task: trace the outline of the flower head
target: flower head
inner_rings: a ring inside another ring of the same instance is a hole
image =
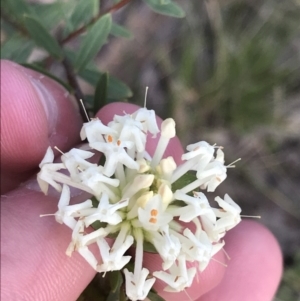
[[[226,194],[223,200],[217,196],[215,206],[211,206],[206,193],[212,191],[227,177],[227,168],[224,164],[224,154],[221,148],[202,141],[189,145],[186,153],[182,155],[183,164],[177,165],[172,156],[166,157],[165,152],[170,141],[176,134],[175,121],[170,118],[163,121],[159,130],[154,112],[143,107],[132,114],[116,115],[106,126],[98,119],[94,119],[83,125],[80,135],[82,139],[88,140],[91,151],[74,149],[62,155],[62,163],[53,163],[54,155],[50,147],[40,165],[41,170],[38,176],[38,181],[43,192],[47,193],[49,185],[62,192],[55,217],[58,222],[66,225],[72,230],[71,241],[66,252],[69,257],[75,251],[79,252],[95,270],[101,273],[123,269],[126,282],[126,294],[132,300],[141,300],[145,299],[157,278],[165,282],[167,291],[179,292],[192,284],[197,268],[187,268],[187,262],[198,262],[198,270],[203,271],[209,263],[213,255],[225,245],[222,239],[226,232],[239,223],[241,208]],[[143,265],[143,255],[148,244],[162,257],[162,269],[151,273]],[[86,191],[93,196],[79,204],[70,204],[70,186]],[[150,136],[154,137],[160,133],[157,145],[152,158],[146,151],[146,138]],[[125,253],[135,244],[134,271],[130,270],[127,264],[133,259]],[[104,163],[98,164],[89,161],[98,151],[102,154]],[[97,244],[101,257],[99,262],[89,248],[93,243]],[[111,246],[106,240],[107,237],[115,237]],[[91,225],[96,228],[92,231],[85,231]],[[191,172],[193,180],[186,181],[186,174],[191,180]],[[190,223],[194,224],[193,230],[189,229]]]

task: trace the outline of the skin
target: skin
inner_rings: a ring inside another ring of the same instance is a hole
[[[80,255],[75,252],[70,259],[64,254],[70,240],[71,230],[55,222],[53,217],[38,218],[40,214],[53,213],[57,210],[58,194],[52,191],[46,196],[41,193],[36,183],[35,174],[48,146],[56,146],[64,152],[80,143],[79,134],[82,123],[80,116],[71,96],[60,86],[49,78],[8,61],[1,61],[1,195],[1,267],[3,276],[1,280],[1,300],[12,301],[24,300],[51,301],[63,300],[74,301],[93,278],[95,273]],[[225,236],[226,245],[225,249],[232,259],[228,262],[223,252],[219,252],[215,258],[219,261],[228,263],[227,269],[213,260],[208,268],[196,277],[193,285],[184,292],[170,295],[162,291],[163,285],[157,280],[156,288],[166,300],[231,301],[271,301],[276,291],[282,273],[282,255],[276,239],[266,228],[256,222],[245,220]],[[112,104],[103,108],[97,115],[104,123],[110,121],[113,115],[133,112],[138,107],[128,104]],[[179,163],[183,149],[178,139],[174,137],[167,151]],[[145,254],[144,265],[151,271],[155,271],[161,265],[158,256]],[[157,140],[148,141],[147,148],[150,153],[154,150]],[[74,202],[84,201],[87,197],[83,194],[75,194]]]

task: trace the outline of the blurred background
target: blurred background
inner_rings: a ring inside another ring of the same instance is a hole
[[[300,0],[294,0],[182,0],[177,2],[186,11],[186,18],[176,19],[156,14],[141,1],[135,0],[113,15],[114,20],[131,31],[133,35],[132,40],[110,37],[109,42],[101,50],[96,59],[96,65],[102,70],[106,70],[124,82],[132,89],[133,96],[127,100],[143,106],[145,87],[149,86],[147,107],[156,111],[162,118],[173,117],[176,121],[178,134],[184,146],[200,139],[224,146],[227,164],[241,157],[236,169],[229,170],[229,177],[218,189],[217,193],[222,195],[227,192],[243,209],[243,213],[249,215],[262,215],[260,222],[266,225],[276,236],[283,250],[285,269],[281,285],[274,301],[300,301],[300,295],[300,31]],[[93,94],[94,88],[86,81],[80,79],[80,85],[85,94]],[[40,57],[41,53],[35,50],[26,60],[33,61]],[[9,35],[1,35],[2,47],[8,47]],[[56,66],[51,68],[59,77],[62,71]],[[73,42],[72,47],[76,48],[77,44]],[[47,17],[47,8],[43,12]]]

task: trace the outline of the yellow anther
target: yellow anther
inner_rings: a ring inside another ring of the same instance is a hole
[[[158,211],[156,209],[152,209],[151,212],[151,216],[157,217],[156,216],[158,215]]]
[[[150,223],[156,224],[157,220],[156,218],[151,217],[149,220]]]
[[[113,137],[110,135],[108,135],[107,140],[110,144],[111,143],[113,142]]]

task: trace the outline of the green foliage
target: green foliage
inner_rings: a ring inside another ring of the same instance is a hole
[[[108,73],[103,73],[100,77],[96,86],[94,99],[94,103],[93,110],[94,114],[96,114],[100,108],[105,106],[107,103],[107,95],[109,78]]]
[[[175,191],[180,189],[184,187],[190,183],[194,182],[196,179],[197,181],[196,172],[189,172],[185,174],[180,178],[172,184],[172,191],[175,192]]]
[[[117,37],[124,37],[122,38],[132,39],[133,37],[132,33],[127,29],[126,28],[115,23],[112,23],[111,30],[111,34]]]
[[[128,86],[116,78],[112,76],[109,77],[109,78],[107,90],[107,98],[110,100],[119,100],[128,98],[132,96],[132,92]],[[89,83],[94,86],[96,85],[98,80],[103,74],[104,73],[100,72],[89,66],[87,68],[79,72],[79,76],[85,80]]]
[[[274,122],[274,91],[279,88],[285,92],[288,83],[293,81],[295,70],[300,63],[294,57],[286,58],[292,40],[299,31],[299,7],[292,5],[292,0],[288,4],[284,5],[272,0],[268,0],[261,5],[253,5],[245,1],[233,1],[226,5],[214,7],[214,18],[210,17],[204,6],[194,3],[191,9],[197,10],[204,9],[201,20],[195,20],[192,26],[187,28],[180,35],[185,36],[183,44],[189,47],[183,47],[176,62],[180,67],[177,72],[181,82],[190,89],[198,96],[188,112],[190,122],[196,126],[227,127],[240,132],[250,131],[256,127]],[[270,7],[269,14],[262,13]],[[294,66],[290,63],[293,58]]]
[[[100,15],[100,0],[77,0],[55,1],[49,4],[39,3],[31,3],[24,0],[2,0],[1,5],[1,23],[3,36],[1,48],[1,58],[13,60],[50,77],[61,84],[72,94],[78,90],[79,84],[75,88],[74,84],[77,78],[82,78],[95,88],[95,96],[83,95],[86,102],[87,108],[95,112],[108,102],[126,100],[132,96],[132,91],[126,84],[104,71],[100,71],[95,67],[94,60],[102,47],[107,41],[110,34],[116,37],[121,37],[129,39],[133,38],[132,33],[123,26],[112,22],[111,14]],[[168,0],[160,1],[146,0],[147,4],[157,12],[176,17],[183,17],[184,13],[178,5]],[[48,69],[58,61],[66,68],[64,57],[71,63],[67,71],[68,83],[65,77],[58,76]],[[38,59],[32,55],[34,63],[28,64],[28,59],[37,47],[42,48],[50,55],[46,58]],[[76,40],[80,47],[76,52],[70,50],[69,44],[70,40]],[[121,9],[123,1],[112,1]],[[113,4],[110,11],[115,12]],[[73,80],[69,82],[71,73]]]
[[[109,35],[111,26],[111,15],[107,14],[99,19],[96,23],[91,26],[88,31],[86,35],[83,39],[75,62],[75,70],[79,71],[83,70],[86,65],[93,59],[103,45],[106,43],[108,35]]]
[[[294,260],[294,264],[291,266],[285,269],[282,282],[276,296],[276,300],[281,301],[285,301],[296,300],[299,298],[300,294],[300,290],[299,286],[300,280],[300,252],[298,251],[299,252],[295,254]]]
[[[152,10],[158,13],[169,16],[178,18],[182,18],[185,17],[185,13],[181,7],[175,3],[170,1],[171,0],[165,1],[167,0],[143,0]]]
[[[34,42],[25,38],[21,35],[17,33],[15,33],[10,37],[6,40],[1,49],[1,59],[4,59],[13,60],[16,62],[21,63],[27,60],[27,59],[31,53],[34,47]]]
[[[152,291],[150,291],[147,297],[149,300],[154,301],[165,301],[165,299],[164,299],[157,294],[156,292]]]
[[[25,14],[28,15],[34,15],[32,7],[25,1],[23,0],[2,0],[1,3],[1,10],[2,10],[6,13],[12,16],[12,18],[22,18]]]
[[[72,25],[72,30],[77,29],[77,28],[86,24],[94,17],[99,13],[99,0],[79,0],[75,1],[74,6],[75,7],[73,13],[71,14],[70,21]]]
[[[46,28],[42,25],[40,21],[35,18],[28,16],[24,16],[24,24],[27,31],[31,37],[36,43],[39,46],[45,49],[50,54],[57,59],[60,60],[63,58],[63,51],[59,44],[58,43],[50,34]]]
[[[32,15],[39,19],[41,23],[42,21],[43,26],[50,30],[57,26],[58,25],[62,26],[64,22],[65,23],[68,23],[69,18],[68,14],[70,10],[74,7],[70,1],[67,2],[63,1],[58,1],[53,3],[45,4],[36,4],[31,6],[33,13]]]

